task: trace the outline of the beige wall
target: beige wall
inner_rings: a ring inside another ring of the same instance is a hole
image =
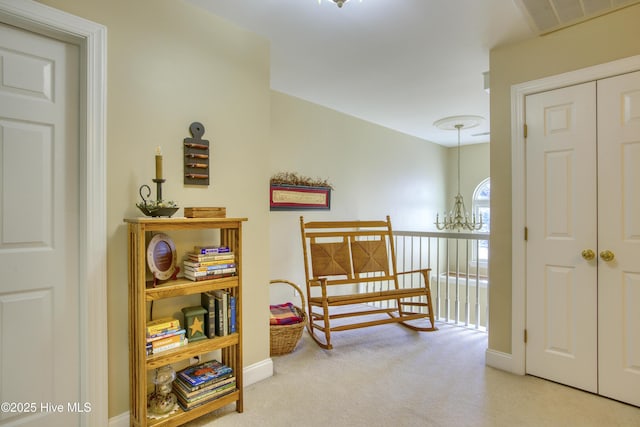
[[[490,293],[490,323],[489,348],[511,354],[511,238],[511,104],[510,91],[512,85],[583,68],[631,56],[640,54],[640,5],[636,5],[578,25],[515,45],[500,47],[492,50],[490,55],[491,85],[491,149],[492,233],[490,267],[491,280]],[[513,307],[518,311],[524,307]]]
[[[447,148],[413,137],[277,92],[272,93],[272,110],[270,163],[271,173],[290,171],[313,177],[327,178],[334,186],[330,211],[275,211],[270,213],[271,251],[271,273],[273,278],[284,278],[304,286],[304,276],[299,221],[300,214],[307,220],[318,219],[380,219],[390,214],[394,230],[421,230],[432,229],[436,211],[444,209],[446,198],[443,184],[447,176]]]
[[[267,292],[265,284],[269,277],[268,212],[266,189],[269,173],[267,165],[270,107],[269,70],[269,48],[267,40],[237,28],[182,1],[170,0],[83,0],[42,0],[46,4],[104,25],[108,32],[107,142],[108,310],[109,377],[109,417],[128,412],[128,357],[126,228],[122,218],[141,215],[135,206],[140,184],[153,184],[155,147],[161,145],[164,155],[165,185],[163,191],[165,198],[176,200],[180,206],[226,206],[228,216],[248,217],[244,232],[245,285],[244,290],[245,366],[269,358]],[[207,187],[184,186],[182,182],[182,140],[189,135],[189,125],[195,121],[203,122],[206,130],[204,137],[212,143],[212,184]],[[179,312],[179,308],[158,306],[158,310]]]

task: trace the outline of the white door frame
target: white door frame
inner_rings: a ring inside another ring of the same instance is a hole
[[[108,425],[108,390],[106,280],[106,118],[106,27],[30,0],[0,0],[0,21],[27,30],[78,45],[80,49],[81,81],[80,120],[80,192],[79,196],[80,206],[80,270],[79,275],[80,291],[80,388],[82,401],[91,404],[91,411],[83,414],[82,426]]]
[[[526,246],[524,239],[524,231],[526,223],[526,192],[525,166],[526,162],[523,130],[525,122],[525,96],[535,93],[609,77],[634,71],[640,70],[640,55],[619,60],[520,84],[511,87],[511,156],[512,168],[511,172],[512,180],[512,321],[511,372],[521,375],[525,375],[525,354],[524,331],[526,324]],[[503,357],[501,369],[508,369]]]

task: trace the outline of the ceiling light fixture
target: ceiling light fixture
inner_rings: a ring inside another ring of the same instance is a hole
[[[458,133],[457,156],[457,194],[454,198],[454,205],[452,210],[448,214],[444,212],[442,221],[437,213],[435,223],[438,230],[452,230],[459,231],[463,230],[474,231],[480,230],[483,226],[482,217],[477,222],[475,213],[470,216],[466,209],[463,198],[460,191],[460,175],[461,171],[460,164],[460,149],[461,145],[460,134],[461,129],[466,128],[472,128],[478,126],[483,119],[478,116],[452,116],[437,121],[433,124],[439,128],[445,130],[451,130],[456,129]]]
[[[338,8],[342,8],[343,5],[349,1],[350,0],[330,0],[338,6]],[[318,0],[318,3],[321,4],[322,0]],[[359,1],[362,2],[362,0]]]

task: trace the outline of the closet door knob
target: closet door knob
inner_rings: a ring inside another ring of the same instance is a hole
[[[585,260],[589,261],[594,259],[596,255],[594,251],[590,249],[586,249],[582,251],[581,255]]]
[[[605,251],[600,252],[600,258],[605,261],[608,262],[612,261],[615,257],[614,253],[608,250],[603,250]]]

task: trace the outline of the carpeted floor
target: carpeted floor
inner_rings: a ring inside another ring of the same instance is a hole
[[[640,408],[634,407],[537,378],[511,374],[485,366],[486,334],[446,325],[439,325],[439,332],[417,333],[397,325],[385,325],[371,328],[335,333],[333,337],[334,350],[321,350],[305,332],[295,351],[289,355],[274,357],[274,376],[245,388],[244,413],[237,413],[233,405],[189,423],[190,427],[254,426],[267,427],[417,426],[452,427],[551,426],[566,427],[570,426],[627,427],[640,426]]]

